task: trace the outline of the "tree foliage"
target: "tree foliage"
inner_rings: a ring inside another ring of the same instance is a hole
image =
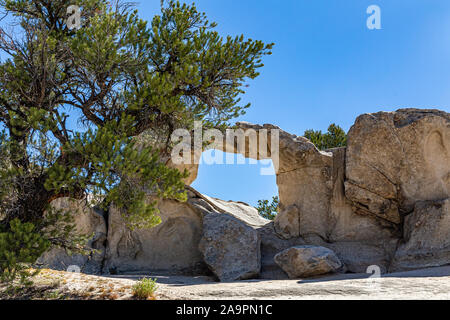
[[[54,227],[51,236],[46,231],[54,222],[45,213],[51,210],[51,202],[58,198],[90,199],[91,205],[108,206],[112,203],[123,209],[125,220],[131,228],[151,227],[160,222],[155,201],[165,198],[186,199],[182,180],[187,174],[166,166],[171,147],[170,134],[177,128],[191,129],[195,120],[202,120],[205,127],[225,127],[232,118],[242,114],[248,106],[239,104],[245,81],[255,78],[263,56],[269,54],[272,45],[238,36],[222,38],[215,29],[216,24],[208,21],[205,14],[197,11],[195,6],[168,1],[150,23],[140,19],[136,10],[124,3],[101,0],[74,0],[69,4],[81,7],[81,29],[69,30],[67,23],[67,0],[0,0],[0,7],[15,22],[0,29],[0,51],[5,58],[0,63],[0,224],[4,234],[15,232],[13,226],[20,223],[53,245],[73,247],[73,239],[66,235],[72,231],[65,228],[58,234]],[[145,133],[150,138],[143,145],[135,138]],[[33,252],[35,259],[41,249]],[[25,240],[17,238],[18,244]]]
[[[34,225],[30,223],[21,223],[19,219],[15,219],[10,222],[10,228],[8,232],[0,233],[0,280],[3,282],[10,282],[18,278],[19,278],[21,284],[27,284],[29,277],[34,275],[36,271],[29,271],[29,265],[31,264],[48,248],[50,244],[48,240],[43,237],[40,233],[36,232]]]
[[[269,200],[259,200],[258,203],[257,209],[260,215],[264,218],[270,220],[274,220],[279,210],[279,199],[277,196],[273,197],[272,201],[269,205]]]
[[[343,129],[339,126],[335,124],[331,124],[328,129],[327,133],[322,133],[322,131],[309,130],[305,131],[304,136],[312,142],[319,150],[323,150],[340,147],[343,147],[347,145],[347,135]]]

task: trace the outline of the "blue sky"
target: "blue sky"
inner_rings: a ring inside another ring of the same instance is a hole
[[[224,35],[234,35],[243,34],[247,37],[275,43],[273,55],[266,58],[260,77],[252,81],[243,100],[252,104],[246,115],[239,119],[255,123],[272,123],[291,133],[302,135],[305,130],[310,128],[326,130],[329,124],[335,122],[348,131],[358,114],[383,110],[392,111],[402,107],[435,108],[450,111],[450,1],[446,0],[314,0],[226,0],[196,0],[196,5],[201,11],[205,11],[210,19],[218,23],[218,30]],[[258,199],[268,199],[277,194],[277,189],[274,176],[260,176],[258,165],[203,165],[193,186],[204,193],[227,200],[239,200],[255,205]],[[367,15],[366,8],[373,3],[381,8],[382,30],[368,30],[366,26]],[[150,19],[159,9],[159,0],[141,2],[139,9],[142,17]]]
[[[306,129],[326,130],[329,124],[334,122],[348,130],[358,115],[366,112],[391,111],[405,107],[436,108],[450,112],[450,0],[209,0],[196,0],[196,4],[199,10],[207,13],[209,20],[217,22],[219,31],[223,36],[243,34],[247,37],[275,43],[273,55],[265,58],[260,77],[251,82],[243,101],[252,103],[252,107],[239,120],[262,124],[272,123],[291,133],[302,135]],[[275,176],[261,176],[259,165],[203,165],[193,186],[203,193],[227,200],[239,200],[255,205],[258,199],[268,199],[277,194]],[[367,30],[367,7],[374,4],[381,8],[382,30]],[[138,9],[142,18],[149,20],[160,10],[160,0],[141,0]]]

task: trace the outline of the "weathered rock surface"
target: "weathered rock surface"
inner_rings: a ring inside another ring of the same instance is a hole
[[[205,262],[211,270],[221,281],[225,282],[249,279],[258,277],[261,268],[260,247],[260,237],[257,231],[231,215],[220,213],[210,213],[205,216],[203,221],[204,227],[203,236],[199,246]]]
[[[205,250],[211,252],[206,245],[200,250],[200,239],[210,238],[222,244],[223,253],[234,246],[231,242],[225,243],[227,239],[235,241],[245,247],[242,254],[247,256],[250,262],[252,256],[258,259],[254,259],[259,266],[259,243],[245,243],[254,237],[258,238],[255,229],[269,222],[260,217],[256,209],[243,203],[227,202],[202,195],[193,189],[188,187],[188,201],[185,203],[169,200],[162,201],[159,206],[162,223],[149,230],[129,230],[125,225],[120,211],[113,207],[109,210],[109,221],[108,244],[104,272],[117,273],[129,273],[147,271],[163,271],[184,274],[202,274],[206,272],[207,264],[216,273],[220,279],[228,279],[226,275],[222,276],[228,272],[226,266],[232,267],[237,265],[234,254],[239,254],[232,249],[231,255],[224,255],[220,272],[213,267],[214,263],[204,256]],[[215,223],[209,223],[207,217],[211,214],[219,215]],[[230,226],[240,226],[240,230],[234,230]],[[255,272],[249,272],[248,276],[255,275]],[[222,227],[219,222],[226,223]],[[244,229],[248,231],[241,234]],[[219,232],[218,228],[223,228]],[[252,236],[248,237],[249,232]]]
[[[152,229],[138,230],[131,230],[127,228],[119,210],[113,207],[109,211],[109,220],[108,245],[104,269],[104,273],[121,273],[144,272],[160,270],[175,273],[190,273],[195,274],[204,271],[204,266],[198,246],[202,232],[202,215],[188,204],[170,200],[165,200],[160,203],[159,207],[162,223]]]
[[[317,279],[270,281],[253,281],[222,283],[215,282],[213,278],[204,276],[198,277],[191,277],[174,275],[170,276],[151,276],[157,279],[158,287],[157,294],[158,300],[198,300],[200,305],[205,300],[306,300],[366,300],[370,301],[379,300],[450,300],[450,266],[390,274],[375,279],[368,279],[368,274],[335,274]],[[114,299],[125,300],[132,298],[129,288],[142,279],[142,275],[134,275],[106,277],[87,275],[75,276],[71,273],[46,271],[39,274],[35,280],[35,284],[48,284],[49,280],[57,280],[58,285],[57,291],[75,299],[86,296],[101,300],[105,299],[104,294],[111,288],[115,288],[111,295]],[[9,297],[5,294],[6,286],[0,286],[0,297]],[[23,298],[29,299],[29,291],[24,291]],[[97,289],[92,293],[92,286]],[[329,312],[334,313],[334,309]]]
[[[333,248],[350,271],[362,272],[371,264],[379,265],[384,272],[388,269],[397,248],[397,244],[402,238],[403,221],[414,209],[417,202],[447,199],[450,193],[450,114],[436,110],[403,109],[396,112],[384,112],[363,115],[358,118],[349,133],[348,147],[329,150],[325,152],[318,151],[308,140],[280,131],[279,154],[279,168],[277,172],[277,182],[279,189],[281,214],[275,224],[275,229],[281,238],[300,237],[308,244],[319,244]],[[259,126],[246,123],[239,125],[245,130],[272,130],[278,128],[270,125]],[[442,257],[434,260],[436,266],[450,263],[440,253],[435,255],[436,247],[430,248],[429,255]],[[289,224],[295,214],[287,214],[294,205],[299,211],[298,234],[294,223]]]
[[[288,207],[282,211],[276,216],[274,224],[275,230],[280,237],[284,239],[289,239],[296,238],[300,236],[299,231],[300,233],[300,213],[298,208],[294,205]]]
[[[349,133],[348,140],[346,172],[346,197],[355,204],[358,213],[376,216],[396,224],[402,224],[402,216],[411,212],[414,208],[416,202],[420,201],[444,199],[450,197],[450,117],[448,113],[436,110],[403,109],[396,112],[381,112],[373,114],[366,114],[359,117]]]
[[[91,254],[87,255],[75,254],[71,255],[67,254],[65,250],[60,248],[54,248],[46,252],[38,259],[37,264],[45,268],[66,271],[68,267],[74,266],[78,266],[82,272],[89,274],[99,274],[102,270],[102,265],[105,254],[106,246],[107,228],[103,213],[98,209],[87,207],[83,201],[79,201],[66,198],[62,198],[54,201],[52,205],[55,209],[69,212],[73,215],[77,233],[83,235],[92,235],[92,238],[89,240],[88,247],[95,250]]]
[[[203,232],[199,247],[202,253],[203,260],[220,281],[232,281],[246,279],[256,278],[260,275],[261,265],[261,237],[259,230],[263,228],[271,222],[261,217],[256,209],[244,203],[240,202],[225,201],[203,195],[191,188],[189,190],[191,196],[189,200],[190,205],[200,211],[203,215]]]
[[[342,267],[342,263],[333,251],[325,247],[311,246],[296,246],[288,249],[280,253],[275,256],[275,261],[288,275],[290,279],[304,278],[332,273],[337,271]]]
[[[261,217],[258,212],[257,209],[245,203],[241,202],[225,201],[218,199],[213,198],[205,195],[198,194],[201,198],[208,202],[208,203],[213,209],[208,212],[216,212],[225,213],[232,216],[237,219],[250,226],[254,228],[259,228],[264,226],[271,221]]]
[[[267,143],[267,148],[272,153],[252,155],[248,149],[243,150],[231,145],[225,145],[224,151],[239,153],[247,157],[253,157],[257,159],[271,159],[278,164],[276,171],[280,202],[280,215],[275,223],[276,230],[281,237],[288,238],[317,236],[325,240],[336,241],[377,241],[386,239],[390,241],[392,237],[398,236],[398,230],[382,219],[378,220],[360,215],[355,209],[355,204],[346,197],[344,184],[346,175],[346,148],[339,148],[326,151],[319,151],[308,139],[290,134],[273,125],[258,126],[247,123],[237,123],[238,127],[249,137],[251,131],[267,131],[267,140],[258,138],[258,151],[261,143]],[[273,136],[279,138],[279,143],[275,144],[271,140]],[[273,148],[274,144],[278,146],[279,151],[277,157]],[[279,131],[277,135],[271,133],[275,130]]]
[[[387,273],[388,271],[392,256],[395,251],[397,241],[395,240],[391,242],[383,243],[366,244],[359,242],[340,242],[324,245],[334,251],[342,263],[344,264],[346,272],[355,273],[366,273],[369,266],[378,266],[382,274]]]
[[[445,200],[421,202],[416,204],[414,212],[405,219],[404,228],[404,238],[396,253],[391,269],[392,271],[401,270],[410,270],[428,267],[441,266],[450,264],[450,199]]]
[[[257,229],[261,239],[261,269],[260,278],[265,279],[274,279],[281,280],[288,279],[287,274],[275,263],[274,257],[279,253],[291,247],[301,245],[305,245],[306,243],[304,239],[300,237],[288,239],[290,240],[283,239],[276,233],[273,222],[272,222],[262,227]]]
[[[248,143],[252,138],[258,146],[252,149],[233,140],[226,140],[216,148],[255,159],[273,159],[276,171],[280,202],[280,213],[273,223],[260,217],[255,209],[243,203],[222,201],[201,194],[189,188],[189,200],[185,203],[167,200],[160,203],[162,224],[151,230],[130,231],[126,228],[119,211],[111,207],[108,220],[106,254],[102,259],[81,259],[82,266],[92,260],[106,272],[140,272],[162,270],[172,273],[205,273],[209,268],[220,279],[227,281],[258,276],[267,279],[283,279],[287,276],[273,258],[281,252],[298,245],[313,245],[331,249],[343,265],[338,271],[365,272],[369,266],[378,265],[383,273],[389,270],[406,270],[450,264],[450,223],[448,203],[450,196],[450,114],[436,110],[401,109],[395,112],[381,112],[359,116],[349,133],[348,147],[320,151],[307,139],[290,134],[272,125],[237,124]],[[190,184],[197,175],[198,165],[175,165],[169,165],[189,170],[191,175],[185,182]],[[61,252],[54,251],[46,260],[68,262]],[[92,242],[104,250],[104,240],[101,236]],[[94,226],[107,224],[100,221],[91,221]],[[82,225],[86,225],[86,221],[78,221]]]
[[[382,219],[374,219],[374,217],[358,214],[356,209],[352,202],[346,198],[344,182],[345,182],[346,152],[346,148],[338,148],[330,150],[333,156],[333,165],[331,178],[332,192],[330,199],[330,209],[328,221],[329,225],[328,241],[333,243],[340,242],[356,242],[372,244],[388,242],[398,239],[401,235],[398,229],[394,226]]]

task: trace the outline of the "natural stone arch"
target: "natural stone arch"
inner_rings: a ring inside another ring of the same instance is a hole
[[[279,193],[281,211],[292,206],[296,206],[300,213],[301,222],[299,226],[300,230],[296,230],[294,234],[307,235],[314,234],[326,240],[328,232],[330,203],[333,183],[332,179],[333,153],[320,151],[306,138],[290,134],[273,125],[256,125],[240,121],[236,126],[243,134],[246,142],[243,148],[237,139],[229,139],[235,134],[230,131],[224,134],[222,143],[210,146],[228,153],[240,154],[245,157],[257,160],[272,159],[275,168]],[[192,183],[198,175],[198,164],[184,164],[176,167],[181,170],[188,169],[191,174],[187,180],[188,184]],[[256,135],[256,146],[249,143],[254,132]],[[199,150],[194,150],[194,143],[192,143],[192,155],[198,154]],[[275,136],[277,140],[273,141]]]
[[[273,163],[271,159],[257,160],[246,158],[239,154],[222,152],[222,150],[212,149],[203,152],[196,180],[190,185],[195,189],[202,193],[219,198],[232,200],[247,203],[253,206],[257,206],[259,200],[266,199],[272,201],[273,196],[279,196]]]
[[[208,251],[216,246],[223,249],[236,244],[236,233],[229,232],[226,222],[232,218],[235,232],[245,226],[252,239],[252,251],[245,248],[238,253],[249,253],[240,256],[244,266],[253,255],[253,263],[237,277],[256,276],[259,258],[258,249],[261,243],[261,268],[260,277],[273,279],[282,276],[282,271],[274,262],[274,255],[288,248],[305,244],[325,247],[334,251],[349,272],[364,273],[369,266],[378,265],[381,271],[417,269],[422,267],[444,265],[450,263],[450,252],[448,248],[450,214],[448,176],[450,169],[448,154],[450,139],[450,117],[448,113],[436,110],[403,109],[396,112],[384,112],[363,115],[358,118],[349,133],[348,147],[321,152],[307,139],[279,131],[279,165],[276,173],[281,203],[281,212],[274,223],[260,217],[255,208],[239,202],[224,201],[205,196],[187,186],[188,201],[184,203],[168,200],[161,203],[162,224],[153,230],[140,230],[130,235],[114,207],[108,211],[106,254],[100,266],[116,266],[118,270],[166,268],[202,272],[206,262],[212,271],[224,265],[234,268],[236,255],[225,261],[210,259],[217,252],[233,252],[237,250]],[[240,148],[234,143],[222,143],[222,150],[260,159],[273,156],[273,141],[258,139],[257,144],[269,146],[270,154],[252,154],[245,148]],[[276,126],[267,125],[261,126],[241,123],[237,126],[244,131],[278,130]],[[194,164],[186,166],[191,173],[191,179],[196,176],[198,167]],[[180,247],[182,237],[191,239],[182,243],[188,247]],[[204,244],[200,252],[197,245],[200,240]],[[126,250],[120,249],[123,243],[127,243]],[[217,227],[221,232],[208,232]],[[204,219],[210,215],[218,219]],[[173,237],[178,232],[184,236]],[[176,246],[180,251],[170,250]],[[160,242],[161,246],[151,245]]]

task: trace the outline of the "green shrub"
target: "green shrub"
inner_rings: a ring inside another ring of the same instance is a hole
[[[310,140],[319,150],[323,150],[340,147],[345,147],[347,144],[347,135],[343,129],[335,124],[331,124],[328,129],[327,133],[322,133],[321,131],[309,130],[305,131],[304,137]]]
[[[156,279],[149,279],[145,278],[143,279],[142,279],[133,286],[132,289],[133,296],[139,299],[144,300],[151,298],[153,298],[156,291],[157,290]]]
[[[273,203],[269,204],[269,200],[259,200],[257,209],[260,215],[264,218],[270,220],[274,220],[278,212],[279,206],[279,198],[277,197],[273,197],[272,202]]]

